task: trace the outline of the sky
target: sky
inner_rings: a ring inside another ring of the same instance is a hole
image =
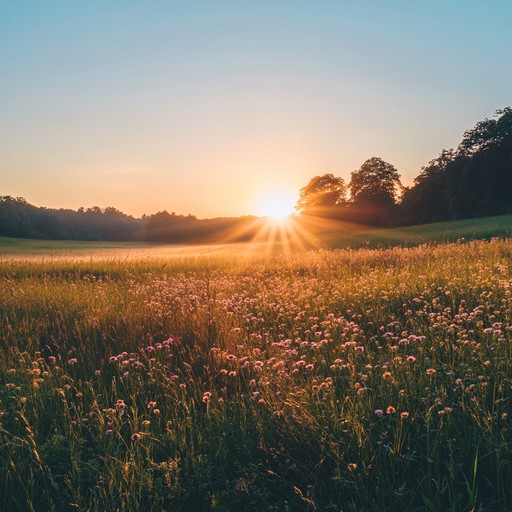
[[[406,185],[443,149],[457,146],[466,130],[512,102],[512,29],[512,2],[505,0],[434,0],[422,2],[391,0],[179,0],[75,0],[0,0],[0,195],[23,197],[32,204],[56,208],[113,207],[136,216],[164,210],[206,218],[258,214],[268,197],[294,197],[312,177],[329,172],[350,181],[350,173],[375,155],[396,166]]]

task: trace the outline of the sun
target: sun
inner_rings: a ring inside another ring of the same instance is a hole
[[[257,203],[257,215],[265,217],[269,217],[275,220],[284,220],[294,212],[294,207],[297,201],[297,199],[291,191],[276,189],[268,192],[265,195],[261,196]]]

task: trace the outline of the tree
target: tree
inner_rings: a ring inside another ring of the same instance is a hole
[[[351,195],[351,202],[361,221],[366,222],[380,224],[387,224],[390,219],[396,205],[399,192],[403,190],[400,180],[400,175],[394,166],[377,157],[373,157],[363,163],[359,170],[352,172],[349,187]]]
[[[448,170],[453,164],[455,158],[453,149],[448,150],[443,150],[437,158],[430,161],[426,166],[422,167],[420,174],[414,180],[414,184],[412,187],[405,189],[400,206],[400,215],[399,224],[407,225],[412,224],[443,221],[450,218],[450,183]]]
[[[301,189],[299,199],[296,206],[296,210],[301,213],[310,215],[327,216],[333,216],[343,208],[346,204],[347,187],[343,179],[329,173],[321,176],[316,176],[309,181],[308,184]]]
[[[505,145],[510,146],[512,139],[512,107],[506,107],[495,112],[494,119],[485,119],[477,123],[474,128],[468,130],[464,133],[463,138],[457,149],[458,156],[472,156],[479,152],[493,148],[501,147]]]

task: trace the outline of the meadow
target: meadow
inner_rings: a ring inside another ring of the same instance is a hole
[[[4,250],[0,262],[0,509],[8,511],[164,510],[323,511],[512,511],[512,322],[512,240],[498,239],[406,247],[263,252],[241,246],[200,249],[108,246],[91,252],[90,246],[24,247]]]

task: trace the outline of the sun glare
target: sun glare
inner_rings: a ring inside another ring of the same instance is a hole
[[[277,220],[282,220],[291,215],[294,211],[294,207],[297,201],[297,200],[293,193],[283,190],[273,190],[262,196],[258,202],[257,211],[257,215],[271,218]]]

